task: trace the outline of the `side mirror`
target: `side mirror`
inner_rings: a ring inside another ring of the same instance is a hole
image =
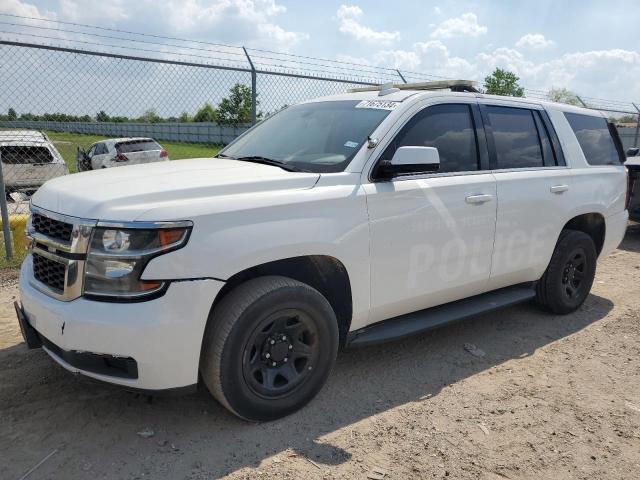
[[[640,156],[640,148],[636,147],[631,147],[633,148],[629,148],[626,152],[626,155],[627,157],[631,157]]]
[[[381,164],[377,167],[377,177],[386,179],[405,174],[425,173],[438,171],[440,164],[439,153],[437,148],[433,147],[409,146],[404,146],[398,148],[390,162]]]

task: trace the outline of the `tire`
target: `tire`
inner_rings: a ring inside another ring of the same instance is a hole
[[[584,232],[572,230],[563,230],[559,238],[547,269],[537,285],[536,292],[536,302],[550,312],[557,314],[568,314],[578,309],[585,300],[591,289],[595,277],[597,256],[595,245],[591,237]]]
[[[249,421],[265,421],[277,419],[292,413],[307,404],[322,388],[335,362],[338,350],[339,336],[335,313],[326,298],[310,286],[286,277],[266,276],[250,280],[238,286],[223,298],[210,314],[204,337],[200,366],[201,375],[210,392],[220,403],[237,416]]]

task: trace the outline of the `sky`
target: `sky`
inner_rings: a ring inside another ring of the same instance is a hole
[[[640,103],[640,0],[538,0],[525,2],[502,0],[473,1],[469,0],[443,1],[395,0],[391,1],[195,0],[0,0],[0,12],[65,21],[272,50],[419,72],[451,78],[482,79],[496,67],[506,68],[520,76],[522,85],[532,89],[566,88],[585,96]]]

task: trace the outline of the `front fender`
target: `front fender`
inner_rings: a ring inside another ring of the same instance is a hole
[[[311,255],[322,255],[334,257],[344,265],[351,281],[353,303],[354,323],[358,323],[360,315],[368,316],[369,300],[369,234],[366,198],[361,188],[350,185],[319,186],[309,190],[296,192],[295,202],[285,202],[275,198],[266,198],[244,209],[203,215],[193,218],[194,226],[188,244],[182,249],[154,258],[143,272],[143,279],[167,280],[197,278],[213,278],[225,281],[239,272],[258,265],[288,258]]]

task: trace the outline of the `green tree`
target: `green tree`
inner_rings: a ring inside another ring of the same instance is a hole
[[[485,93],[489,94],[507,96],[520,97],[524,97],[524,89],[518,83],[520,79],[518,76],[511,72],[496,67],[496,70],[490,75],[485,78],[484,85]]]
[[[218,112],[210,103],[205,103],[196,113],[192,120],[195,122],[217,122]],[[181,114],[181,121],[184,121],[182,115],[189,115],[185,113]],[[185,121],[190,121],[189,119]]]
[[[102,110],[96,114],[96,121],[99,122],[109,122],[110,120],[110,118],[108,114]]]
[[[157,113],[155,109],[148,109],[136,120],[143,123],[158,123],[162,122],[163,119]]]
[[[556,102],[563,103],[571,105],[580,106],[581,104],[576,94],[565,88],[553,88],[546,94],[550,101]]]
[[[7,120],[12,121],[14,121],[18,119],[15,109],[11,108],[9,108],[7,114]]]
[[[178,122],[186,123],[189,122],[193,121],[193,119],[189,113],[185,111],[186,112],[182,112],[178,118]]]
[[[252,98],[251,89],[245,85],[241,84],[235,84],[230,90],[230,94],[228,98],[223,98],[220,103],[218,109],[218,117],[217,121],[222,125],[236,125],[251,122],[252,104]]]

